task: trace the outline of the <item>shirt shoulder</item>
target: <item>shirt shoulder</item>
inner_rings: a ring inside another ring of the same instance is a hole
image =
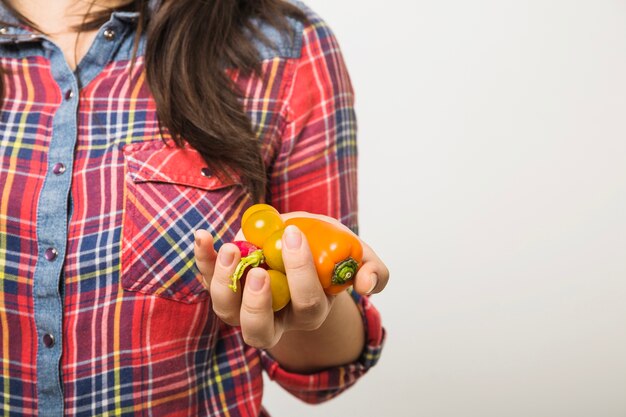
[[[253,42],[259,54],[259,58],[264,61],[278,58],[289,59],[297,59],[301,58],[303,47],[312,40],[310,33],[314,34],[313,38],[319,39],[330,38],[334,39],[334,36],[327,24],[318,14],[301,1],[295,0],[289,0],[286,2],[301,10],[306,20],[301,20],[291,17],[287,17],[287,21],[289,26],[289,34],[265,22],[255,19],[253,23],[259,30],[260,34],[270,43],[258,38],[254,38]]]

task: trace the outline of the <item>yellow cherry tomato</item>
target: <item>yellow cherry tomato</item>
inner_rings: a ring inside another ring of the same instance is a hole
[[[242,230],[246,240],[251,243],[260,248],[262,247],[266,239],[273,233],[284,228],[284,224],[279,214],[269,210],[262,210],[250,214],[242,225]]]
[[[267,271],[270,277],[270,283],[272,298],[272,307],[274,312],[278,311],[285,307],[290,301],[290,295],[287,278],[285,274],[279,271],[273,270],[271,269]]]
[[[284,231],[285,230],[281,228],[270,235],[264,242],[262,248],[263,255],[267,264],[271,269],[279,271],[285,274],[285,268],[282,256],[282,236]]]
[[[276,213],[278,213],[277,209],[276,209],[272,206],[268,204],[264,204],[260,203],[259,204],[255,204],[249,207],[243,214],[241,220],[241,225],[243,226],[247,220],[250,215],[256,212],[261,211],[267,210],[272,211]]]

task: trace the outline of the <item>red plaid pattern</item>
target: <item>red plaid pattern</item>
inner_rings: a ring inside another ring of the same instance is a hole
[[[293,394],[311,403],[329,399],[353,384],[378,358],[384,336],[378,314],[366,298],[353,295],[362,312],[369,338],[360,362],[310,375],[288,373],[267,354],[244,344],[239,329],[224,325],[212,313],[209,296],[193,260],[193,231],[202,227],[214,233],[217,246],[234,238],[242,212],[253,202],[235,174],[228,182],[208,173],[198,152],[189,147],[180,150],[159,132],[154,103],[144,78],[142,57],[137,58],[131,74],[129,60],[113,60],[80,92],[68,218],[67,243],[62,276],[63,320],[61,379],[65,415],[262,416],[262,369]],[[310,23],[301,31],[302,47],[298,56],[265,58],[261,76],[243,77],[235,72],[231,75],[245,94],[243,103],[260,139],[271,185],[266,200],[282,212],[304,210],[336,217],[356,231],[356,133],[351,85],[338,47],[330,29],[308,9]],[[5,98],[0,120],[0,182],[3,188],[0,203],[0,345],[1,353],[0,404],[6,415],[34,415],[38,414],[36,356],[40,345],[34,318],[33,276],[37,258],[37,215],[41,190],[52,169],[47,153],[53,130],[52,120],[62,98],[48,59],[36,56],[1,56],[0,63],[7,71]]]

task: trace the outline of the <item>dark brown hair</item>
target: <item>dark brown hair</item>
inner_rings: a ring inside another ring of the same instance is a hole
[[[259,73],[260,62],[254,39],[272,46],[258,29],[258,22],[268,23],[286,36],[295,36],[290,29],[288,17],[304,20],[304,15],[298,7],[281,0],[163,0],[154,14],[148,9],[148,0],[131,0],[113,9],[89,14],[76,31],[94,30],[106,22],[113,11],[138,11],[140,16],[135,41],[135,51],[142,33],[146,33],[145,67],[148,84],[155,99],[160,126],[167,130],[179,147],[186,141],[201,153],[208,164],[223,175],[228,167],[238,173],[256,201],[260,200],[265,193],[267,178],[258,140],[240,100],[242,96],[225,70],[235,69],[245,74]],[[34,27],[25,17],[18,14],[6,0],[0,1],[24,23]],[[3,80],[0,76],[0,92],[3,92]]]

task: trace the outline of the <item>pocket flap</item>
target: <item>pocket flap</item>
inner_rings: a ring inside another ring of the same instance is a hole
[[[170,183],[189,186],[207,190],[214,190],[240,183],[239,177],[229,170],[227,175],[218,175],[209,168],[200,153],[193,148],[187,145],[183,148],[177,146],[172,142],[166,143],[160,140],[154,140],[146,142],[125,145],[123,151],[127,164],[128,174],[134,183],[147,182],[157,182]]]

